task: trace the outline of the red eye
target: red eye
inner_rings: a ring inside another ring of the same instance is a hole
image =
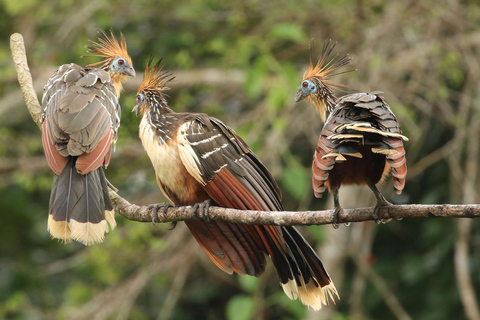
[[[137,95],[137,101],[140,102],[141,100],[141,96],[139,95]]]
[[[302,85],[304,88],[308,87],[308,81],[307,83],[306,81],[302,83]]]
[[[125,60],[121,59],[118,60],[118,65],[122,66],[123,65],[125,64]]]

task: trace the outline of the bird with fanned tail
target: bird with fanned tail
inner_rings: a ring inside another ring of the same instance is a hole
[[[104,58],[102,61],[92,64],[84,68],[74,63],[62,65],[51,77],[45,86],[42,104],[43,109],[42,120],[42,141],[48,164],[54,172],[54,176],[49,208],[48,229],[52,237],[67,243],[73,240],[89,245],[103,241],[105,234],[116,226],[112,203],[108,195],[107,183],[103,168],[108,166],[120,124],[121,109],[119,103],[119,96],[127,76],[135,77],[135,71],[128,53],[125,39],[122,33],[120,43],[115,37],[112,30],[109,35],[102,31],[97,42],[87,47],[92,56]]]
[[[381,207],[390,205],[376,186],[383,179],[391,172],[394,188],[397,194],[401,193],[404,187],[407,170],[405,151],[403,141],[407,141],[393,112],[381,96],[382,92],[356,93],[347,95],[337,98],[333,92],[333,88],[347,88],[347,86],[332,82],[329,78],[344,72],[337,71],[351,62],[348,55],[336,60],[329,57],[335,46],[331,41],[326,41],[318,62],[314,65],[313,58],[313,42],[310,48],[310,64],[304,75],[294,100],[298,102],[304,99],[315,106],[320,115],[324,125],[319,137],[312,164],[312,183],[315,196],[320,198],[327,189],[334,194],[334,221],[338,221],[338,215],[342,208],[340,204],[338,194],[340,186],[349,184],[366,185],[374,192],[377,202],[374,211],[374,217],[378,222],[378,212]]]

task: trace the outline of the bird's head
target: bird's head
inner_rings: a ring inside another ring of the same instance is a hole
[[[163,71],[162,59],[161,58],[152,68],[151,65],[154,59],[152,55],[147,63],[144,75],[143,80],[138,90],[136,100],[136,104],[132,111],[136,113],[136,115],[145,114],[150,109],[155,108],[159,110],[163,107],[167,107],[167,103],[165,99],[165,91],[171,89],[165,85],[174,79],[174,77],[171,72]]]
[[[330,55],[336,44],[330,40],[325,42],[321,55],[317,63],[314,66],[313,59],[313,41],[310,46],[310,63],[309,68],[305,71],[304,75],[294,99],[295,103],[305,99],[314,105],[321,116],[323,121],[325,121],[327,111],[330,112],[336,104],[336,98],[331,87],[344,88],[348,88],[348,86],[330,81],[330,77],[343,73],[353,71],[335,72],[340,68],[349,64],[352,59],[347,55],[336,61],[337,55],[330,59]]]
[[[109,73],[115,85],[118,97],[122,87],[122,83],[126,81],[127,76],[135,77],[136,74],[133,65],[132,61],[128,53],[127,48],[126,41],[122,33],[120,31],[120,44],[117,40],[112,30],[110,30],[110,36],[102,29],[98,38],[98,42],[90,41],[91,45],[86,47],[90,54],[85,56],[99,57],[104,59],[103,60],[89,65],[86,67],[94,68],[94,67],[103,69]]]

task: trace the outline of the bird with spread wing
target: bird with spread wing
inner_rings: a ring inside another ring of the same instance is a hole
[[[347,95],[337,98],[333,91],[333,87],[344,88],[347,86],[330,81],[330,77],[343,72],[336,72],[342,67],[349,64],[350,59],[347,55],[340,59],[330,58],[331,53],[335,46],[331,41],[327,41],[324,46],[320,58],[316,64],[313,63],[313,45],[310,49],[310,66],[305,72],[299,88],[295,97],[295,103],[304,99],[315,106],[324,123],[313,158],[312,171],[312,183],[315,196],[320,198],[327,188],[333,193],[335,209],[333,214],[336,222],[341,209],[338,193],[340,186],[349,184],[366,185],[374,192],[377,202],[374,212],[374,217],[378,222],[378,210],[383,206],[390,205],[378,189],[376,185],[391,172],[396,193],[400,194],[404,188],[407,171],[405,152],[403,141],[407,141],[393,112],[381,96],[381,92],[357,93]]]
[[[73,240],[89,245],[103,241],[105,233],[116,226],[113,210],[113,206],[108,195],[107,183],[102,166],[108,166],[120,124],[121,109],[119,102],[120,93],[127,76],[135,77],[135,71],[128,53],[125,39],[122,34],[120,44],[112,32],[108,35],[102,31],[98,40],[87,47],[93,56],[105,59],[84,68],[74,63],[62,65],[50,78],[44,88],[42,123],[42,141],[48,164],[54,172],[54,177],[50,200],[48,226],[51,236],[66,242]]]
[[[171,74],[162,71],[161,60],[152,67],[152,57],[146,67],[144,78],[137,94],[137,103],[133,110],[142,117],[139,130],[140,138],[154,168],[158,185],[164,195],[176,205],[191,205],[206,202],[223,207],[248,210],[266,210],[279,211],[283,210],[280,190],[271,174],[243,140],[221,121],[205,114],[193,113],[177,113],[168,107],[164,92],[168,89],[166,85],[172,78]],[[250,225],[200,219],[185,221],[186,225],[209,258],[222,270],[230,274],[260,276],[266,268],[266,255],[270,256],[286,295],[291,299],[300,299],[302,303],[316,310],[339,295],[330,277],[315,252],[299,232],[293,226],[283,227],[268,225]]]

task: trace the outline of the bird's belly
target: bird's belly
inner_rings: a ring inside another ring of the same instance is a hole
[[[359,150],[363,157],[364,158],[358,158],[349,156],[345,156],[347,160],[340,163],[336,163],[330,172],[326,184],[331,188],[338,187],[343,184],[347,185],[350,184],[360,184],[358,185],[366,184],[366,180],[369,179],[375,184],[379,182],[387,172],[386,160],[384,155],[373,153],[369,150],[363,149],[365,150]]]
[[[188,172],[185,168],[181,160],[174,140],[167,138],[162,141],[153,131],[148,123],[146,125],[143,120],[140,127],[140,135],[144,149],[145,149],[154,167],[158,184],[164,195],[177,205],[191,204],[203,201],[208,198],[200,183],[195,180]]]

